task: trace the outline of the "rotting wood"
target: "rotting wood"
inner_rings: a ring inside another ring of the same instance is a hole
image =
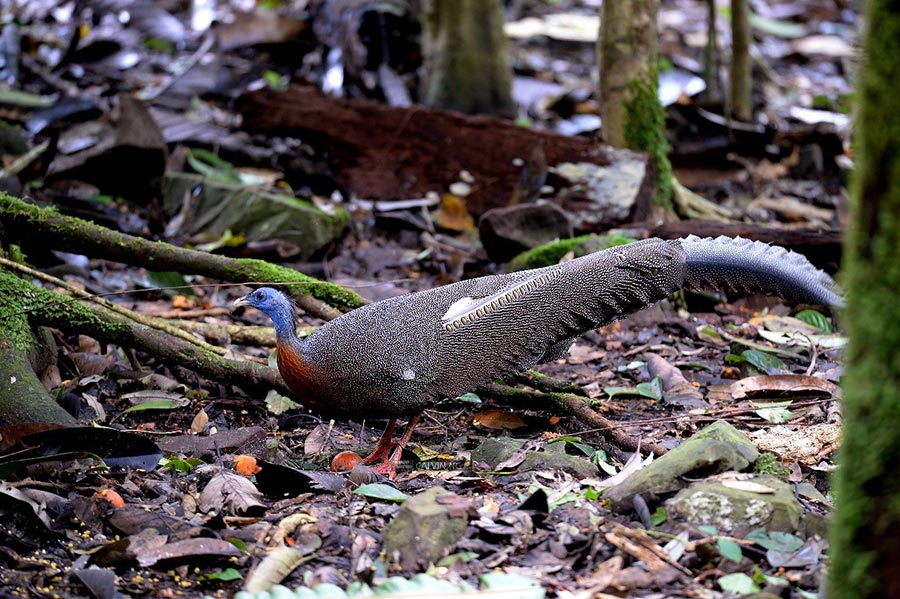
[[[566,163],[595,165],[615,171],[619,164],[642,165],[642,176],[632,199],[613,194],[608,198],[599,198],[589,193],[569,193],[567,181],[559,176],[547,180],[560,191],[558,203],[573,214],[592,209],[602,213],[604,204],[631,205],[625,216],[595,219],[595,225],[608,227],[646,217],[649,209],[654,185],[652,169],[647,168],[646,155],[599,144],[582,137],[569,137],[550,132],[520,127],[507,120],[483,116],[471,116],[419,107],[393,108],[370,102],[326,97],[313,88],[299,87],[283,92],[261,90],[245,94],[238,104],[246,129],[263,133],[299,136],[304,142],[324,152],[339,184],[357,196],[374,199],[396,199],[420,197],[429,192],[445,193],[451,184],[461,180],[460,172],[468,171],[474,179],[465,205],[476,218],[490,208],[508,204],[522,176],[522,167],[535,147],[542,147],[548,169]]]

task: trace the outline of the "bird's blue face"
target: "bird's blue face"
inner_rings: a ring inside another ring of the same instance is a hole
[[[264,287],[254,291],[251,293],[236,300],[233,305],[236,308],[242,306],[248,306],[253,307],[263,312],[273,318],[277,311],[285,305],[286,301],[285,297],[279,292],[271,288]]]
[[[272,288],[262,287],[234,301],[233,307],[247,306],[255,308],[261,311],[271,318],[278,334],[287,334],[294,331],[296,324],[296,315],[295,308],[292,302],[280,292]]]

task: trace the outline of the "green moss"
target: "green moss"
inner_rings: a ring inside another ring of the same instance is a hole
[[[672,199],[673,183],[673,170],[668,158],[670,147],[666,135],[666,113],[658,98],[657,91],[658,73],[655,69],[648,78],[636,78],[629,82],[630,97],[625,103],[624,133],[627,147],[634,150],[647,152],[656,173],[657,181],[654,196],[654,203],[668,211],[673,211]]]
[[[890,596],[900,528],[900,478],[896,474],[896,465],[900,459],[900,434],[895,426],[900,418],[900,304],[895,299],[900,288],[900,263],[897,259],[897,249],[900,245],[900,113],[896,109],[896,83],[900,78],[900,9],[894,1],[870,0],[866,38],[861,56],[865,59],[858,78],[859,108],[855,125],[856,168],[852,189],[852,219],[844,253],[843,280],[849,296],[842,320],[850,340],[845,356],[842,446],[835,484],[838,506],[831,532],[832,559],[827,596],[846,598]]]
[[[507,270],[511,272],[536,268],[557,264],[567,253],[572,252],[578,257],[615,246],[627,244],[635,240],[620,233],[604,235],[590,234],[557,241],[534,248],[518,255],[510,261]]]
[[[22,310],[22,305],[31,305],[33,301],[28,295],[23,296],[20,287],[23,282],[4,271],[0,269],[0,327],[4,327],[9,342],[17,349],[25,350],[29,348],[33,338],[27,316]]]
[[[364,300],[356,293],[339,285],[319,280],[289,268],[264,261],[255,259],[240,259],[242,274],[248,278],[236,276],[234,280],[266,281],[286,284],[289,288],[292,295],[296,298],[308,295],[324,301],[342,311],[352,310],[365,304]]]
[[[179,249],[162,241],[150,242],[142,238],[124,236],[87,221],[72,217],[61,216],[54,208],[41,208],[0,192],[0,214],[22,215],[27,223],[33,223],[36,227],[47,228],[61,239],[89,239],[103,236],[107,248],[111,242],[122,249],[124,253],[142,257],[143,265],[151,267],[162,262],[169,262],[163,270],[172,270],[184,273],[192,272],[189,268],[173,266]],[[342,311],[346,311],[362,306],[366,302],[353,291],[331,283],[323,282],[286,267],[255,259],[234,259],[232,272],[223,279],[238,282],[248,281],[292,284],[304,282],[308,285],[291,286],[291,291],[295,298],[309,295],[325,302]],[[44,223],[51,217],[61,219],[48,225]],[[0,240],[3,240],[3,229],[0,223]]]
[[[780,458],[771,452],[767,452],[761,454],[754,464],[754,472],[758,474],[772,476],[787,482],[789,471],[781,462]]]

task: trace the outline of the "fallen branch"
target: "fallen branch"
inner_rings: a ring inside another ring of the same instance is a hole
[[[642,449],[658,456],[664,454],[668,450],[656,443],[643,441],[626,433],[621,429],[622,424],[605,418],[592,409],[585,401],[585,397],[571,393],[530,391],[498,384],[488,384],[479,389],[490,396],[519,404],[523,404],[540,409],[555,408],[561,410],[605,437],[616,446],[632,451]]]
[[[289,268],[254,259],[232,258],[201,251],[185,249],[161,242],[154,242],[108,229],[78,218],[62,215],[51,209],[43,209],[0,192],[0,239],[15,243],[38,244],[42,247],[143,266],[149,269],[201,275],[238,283],[261,282],[288,284],[290,294],[296,299],[298,306],[313,316],[327,320],[335,318],[345,311],[361,306],[366,302],[355,292],[334,284],[317,280]]]
[[[276,335],[273,326],[262,326],[204,323],[190,320],[178,320],[160,319],[172,326],[203,336],[209,342],[221,342],[226,339],[235,344],[247,346],[266,347],[276,347]],[[314,326],[300,326],[297,330],[298,336],[304,338],[318,328]],[[156,322],[158,316],[151,319]]]
[[[4,258],[0,258],[0,265],[46,282],[66,290],[73,296],[82,299],[93,302],[106,309],[121,315],[136,323],[145,325],[179,338],[184,341],[195,344],[203,350],[221,355],[227,353],[224,348],[211,345],[200,339],[180,329],[173,326],[167,321],[163,319],[153,319],[97,296],[81,290],[65,281]]]

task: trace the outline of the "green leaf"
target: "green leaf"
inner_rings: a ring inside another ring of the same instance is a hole
[[[609,386],[611,387],[604,387],[603,390],[609,397],[611,399],[618,395],[640,395],[635,388],[629,387]]]
[[[469,392],[456,397],[453,401],[457,401],[463,403],[475,405],[482,405],[482,400],[477,394]]]
[[[458,563],[467,563],[477,558],[479,554],[469,551],[464,551],[451,554],[443,558],[437,563],[437,567],[450,567]]]
[[[194,249],[208,252],[212,252],[221,248],[238,247],[246,243],[246,238],[242,235],[235,235],[229,227],[216,239],[206,243],[197,244]]]
[[[730,539],[719,538],[716,542],[719,553],[724,557],[736,563],[740,563],[742,556],[741,545]]]
[[[48,108],[54,105],[58,100],[58,96],[43,96],[19,90],[9,89],[2,89],[0,92],[0,105],[9,105],[21,108],[37,109],[38,108]]]
[[[808,309],[798,312],[795,316],[796,318],[804,322],[813,326],[827,334],[832,333],[832,328],[828,319],[822,314],[815,310]]]
[[[180,402],[174,400],[162,399],[157,400],[150,400],[130,407],[120,412],[123,414],[140,411],[149,410],[170,410],[181,406]]]
[[[301,406],[289,398],[288,398],[280,394],[274,390],[270,390],[267,394],[265,400],[266,405],[269,411],[276,415],[279,415],[289,410],[298,408]]]
[[[288,86],[288,78],[274,71],[268,70],[263,72],[263,79],[267,87],[276,91],[284,91]]]
[[[146,280],[148,285],[161,290],[167,297],[173,297],[176,295],[183,295],[189,297],[195,297],[196,295],[189,283],[182,274],[174,272],[165,272],[147,271]]]
[[[654,526],[659,526],[667,521],[667,514],[663,506],[659,506],[654,512],[651,516],[651,524]]]
[[[741,357],[757,369],[763,372],[769,373],[775,370],[784,370],[786,367],[784,362],[779,358],[773,354],[753,349],[748,349],[741,352]]]
[[[753,574],[752,578],[755,582],[761,585],[782,586],[788,586],[789,582],[784,578],[765,574],[759,567],[758,565],[754,565]]]
[[[213,581],[231,581],[243,578],[243,576],[236,568],[227,568],[227,569],[210,572],[200,577],[202,580]]]
[[[717,330],[712,327],[708,326],[703,326],[699,331],[700,335],[709,337],[717,340],[721,340],[722,338],[720,334]]]
[[[767,550],[775,551],[781,553],[792,553],[798,550],[804,545],[804,541],[798,537],[789,533],[773,531],[769,532],[763,529],[755,529],[746,535],[745,540],[754,542]]]
[[[776,402],[750,402],[751,407],[755,408],[755,413],[765,420],[773,424],[780,424],[789,422],[793,415],[791,411],[787,409],[791,404],[791,400]]]
[[[187,149],[187,160],[191,167],[198,173],[214,180],[227,183],[241,183],[240,177],[232,165],[210,151],[200,148]]]
[[[390,485],[382,483],[371,483],[362,485],[352,492],[367,498],[387,501],[391,501],[399,503],[404,502],[410,496]]]
[[[626,372],[638,370],[646,365],[646,362],[641,360],[633,360],[627,364],[617,367],[616,370],[618,372]]]
[[[718,534],[717,526],[711,525],[701,525],[697,527],[700,531],[709,536],[714,536]]]
[[[601,490],[598,490],[592,487],[588,487],[582,491],[582,495],[585,500],[591,501],[595,501],[599,499],[603,494]]]
[[[151,37],[145,39],[143,43],[147,50],[168,54],[175,54],[176,48],[174,44],[170,41],[162,38]]]
[[[640,383],[635,387],[641,396],[656,400],[661,400],[663,395],[662,386],[662,381],[660,377],[655,377],[652,381]]]
[[[743,595],[753,593],[760,592],[760,587],[755,583],[751,577],[743,573],[734,573],[719,578],[717,582],[723,591],[735,593]]]
[[[561,442],[576,449],[581,452],[587,457],[592,458],[596,454],[596,450],[592,447],[582,442],[580,437],[572,436],[563,436],[550,440],[547,445]]]
[[[480,580],[482,593],[486,594],[506,592],[507,593],[516,592],[516,596],[522,599],[544,599],[546,592],[535,579],[523,575],[500,572],[489,572],[481,576]]]
[[[167,468],[180,472],[188,472],[195,467],[203,464],[202,460],[195,458],[187,458],[183,459],[176,456],[169,456],[160,458],[159,467],[164,469]]]
[[[749,21],[752,27],[758,31],[767,34],[787,39],[792,39],[806,36],[809,32],[806,26],[799,23],[774,19],[755,14],[750,14]]]

